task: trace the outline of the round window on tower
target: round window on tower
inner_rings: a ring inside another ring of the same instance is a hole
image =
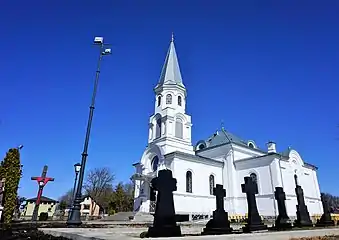
[[[151,164],[152,168],[153,171],[157,171],[159,162],[159,160],[158,156],[155,156],[152,160]]]

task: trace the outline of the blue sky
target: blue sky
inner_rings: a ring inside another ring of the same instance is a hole
[[[132,164],[139,161],[147,142],[149,116],[153,113],[154,102],[153,88],[157,83],[173,31],[184,83],[188,92],[187,114],[192,115],[193,129],[193,142],[206,138],[219,128],[222,120],[227,130],[245,139],[254,139],[263,149],[267,140],[274,140],[280,152],[290,146],[296,149],[307,162],[317,165],[321,190],[339,195],[336,181],[338,173],[337,163],[338,159],[339,131],[338,91],[339,63],[338,1],[323,1],[321,6],[318,1],[158,1],[54,1],[3,1],[0,11],[1,32],[0,45],[0,151],[3,157],[8,149],[23,143],[22,158],[24,175],[21,181],[20,194],[26,197],[35,197],[38,185],[30,180],[31,176],[40,175],[44,164],[49,166],[48,176],[54,177],[56,181],[45,186],[44,195],[56,198],[73,186],[73,163],[80,162],[97,59],[97,50],[91,44],[94,36],[104,36],[106,41],[112,44],[112,55],[103,62],[90,143],[87,169],[98,167],[110,167],[115,174],[117,181],[127,181],[134,171]]]

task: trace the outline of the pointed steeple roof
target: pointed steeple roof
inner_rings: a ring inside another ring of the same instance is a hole
[[[169,49],[167,53],[165,61],[157,87],[162,85],[169,84],[178,84],[182,86],[184,86],[182,80],[180,69],[176,52],[174,42],[173,32],[172,34],[172,38],[170,44]]]

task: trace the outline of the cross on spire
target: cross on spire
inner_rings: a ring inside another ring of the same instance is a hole
[[[224,120],[221,120],[221,129],[224,130]]]
[[[174,32],[172,32],[171,37],[171,42],[174,42]]]

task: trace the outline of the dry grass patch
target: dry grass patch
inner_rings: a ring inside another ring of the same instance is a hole
[[[289,239],[291,240],[339,240],[339,236],[336,236],[332,235],[330,236],[322,236],[310,237],[294,238]]]

